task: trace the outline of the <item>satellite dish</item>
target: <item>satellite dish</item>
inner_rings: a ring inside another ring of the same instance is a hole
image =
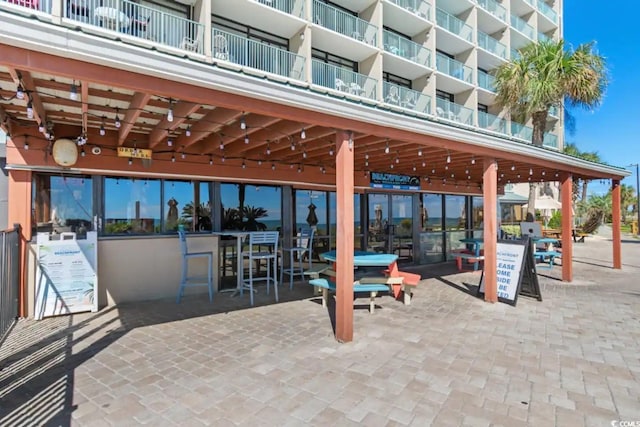
[[[75,142],[69,139],[63,139],[65,138],[56,140],[53,146],[52,151],[52,155],[55,162],[59,165],[64,167],[68,167],[72,166],[77,162],[78,154],[77,146]]]

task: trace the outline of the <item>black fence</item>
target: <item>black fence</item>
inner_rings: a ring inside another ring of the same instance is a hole
[[[20,246],[21,242],[20,233],[20,226],[17,226],[13,229],[0,231],[0,343],[2,342],[7,332],[14,324],[18,316],[18,304],[20,280]]]

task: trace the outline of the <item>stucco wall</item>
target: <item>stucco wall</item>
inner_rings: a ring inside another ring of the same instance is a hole
[[[121,303],[176,297],[181,275],[181,253],[177,235],[164,237],[130,238],[100,240],[98,244],[98,299],[100,308]],[[217,291],[218,253],[218,237],[210,235],[189,235],[188,241],[189,252],[213,251],[214,255],[213,271],[214,287]],[[29,260],[28,265],[29,272],[27,289],[28,315],[32,318],[34,310],[36,244],[31,244],[28,253]],[[189,261],[189,275],[206,276],[206,259],[194,259]],[[206,286],[198,286],[186,290],[185,295],[208,293]]]

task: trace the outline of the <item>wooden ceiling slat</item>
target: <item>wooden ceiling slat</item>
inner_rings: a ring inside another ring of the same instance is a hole
[[[210,111],[191,127],[191,136],[187,136],[184,133],[178,137],[176,142],[177,146],[188,147],[207,137],[222,128],[225,124],[236,120],[243,114],[239,111],[222,108],[216,108]]]
[[[131,99],[128,109],[122,121],[122,124],[119,130],[118,137],[118,145],[122,146],[136,123],[146,105],[151,97],[149,93],[136,92]]]

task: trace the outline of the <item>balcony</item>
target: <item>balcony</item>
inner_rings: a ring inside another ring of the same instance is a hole
[[[534,40],[536,32],[533,27],[517,16],[511,14],[511,23],[512,27],[529,39]]]
[[[506,8],[496,1],[494,0],[477,0],[478,3],[482,8],[502,21],[505,22],[507,21],[507,12]]]
[[[538,9],[541,13],[555,24],[557,24],[558,19],[558,15],[557,14],[547,3],[542,0],[538,0],[537,3],[537,7]]]
[[[314,23],[330,30],[359,41],[364,42],[373,46],[377,46],[377,27],[370,23],[355,16],[317,0],[313,1],[313,15]]]
[[[431,21],[431,7],[428,3],[423,0],[389,0],[390,2],[395,4],[427,20]]]
[[[302,18],[304,17],[304,8],[305,2],[298,0],[256,0],[260,3],[285,13],[293,15]]]
[[[388,82],[384,82],[383,89],[384,101],[387,105],[416,113],[427,115],[431,115],[431,98],[430,96],[417,91]]]
[[[549,133],[545,133],[543,141],[543,146],[546,147],[551,148],[558,149],[558,139],[557,135]]]
[[[472,70],[471,68],[456,60],[448,57],[438,52],[436,55],[436,67],[438,71],[455,78],[471,84],[472,82]]]
[[[559,111],[558,107],[554,105],[549,108],[548,114],[549,116],[557,119],[558,117],[559,119]]]
[[[436,98],[436,114],[437,116],[446,120],[466,125],[473,126],[473,110],[456,103],[440,98]]]
[[[463,21],[439,8],[436,11],[436,19],[437,25],[443,28],[449,32],[456,35],[466,41],[472,42],[472,38],[473,32],[472,28]]]
[[[508,135],[507,128],[507,121],[504,119],[489,113],[478,111],[478,127],[486,130],[499,133],[503,135]]]
[[[481,31],[478,31],[478,43],[479,47],[491,53],[504,59],[506,59],[507,46],[506,46],[487,34]]]
[[[214,59],[228,61],[242,66],[296,80],[305,81],[305,58],[301,56],[283,49],[213,28],[212,33],[212,54]]]
[[[383,31],[384,50],[395,55],[406,59],[410,61],[427,67],[431,67],[431,54],[430,50],[423,46],[408,39],[386,30]]]
[[[516,138],[520,139],[531,144],[532,140],[533,128],[516,122],[511,122],[511,135]]]
[[[478,86],[483,89],[491,92],[495,93],[495,88],[494,84],[495,80],[495,77],[487,73],[480,70],[478,70]]]
[[[375,100],[378,81],[368,76],[354,72],[348,69],[342,68],[313,59],[312,62],[312,83],[327,88],[349,95],[357,96]]]
[[[551,38],[543,33],[539,32],[538,33],[538,41],[547,42],[548,42],[552,39]]]

